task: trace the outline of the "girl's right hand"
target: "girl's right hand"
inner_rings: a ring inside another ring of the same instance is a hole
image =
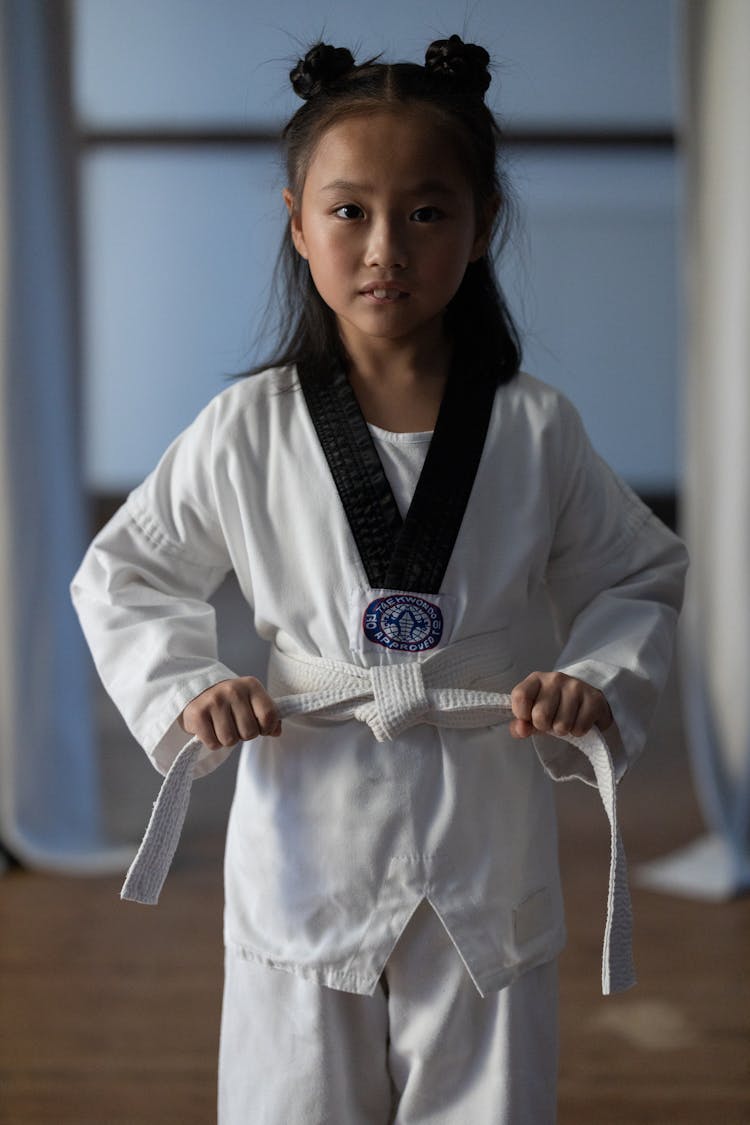
[[[197,696],[186,706],[177,721],[184,731],[197,737],[210,751],[232,746],[241,741],[249,741],[261,734],[277,737],[282,732],[280,716],[274,702],[258,679],[250,676],[220,681]]]

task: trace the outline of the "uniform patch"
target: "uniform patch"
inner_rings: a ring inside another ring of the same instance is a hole
[[[444,623],[442,611],[436,604],[413,594],[394,594],[374,599],[365,609],[362,621],[362,629],[367,639],[386,648],[399,651],[418,652],[432,649],[439,643],[443,633]]]

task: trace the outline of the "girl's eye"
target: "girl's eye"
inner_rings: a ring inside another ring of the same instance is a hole
[[[337,217],[348,220],[363,218],[363,211],[358,205],[348,204],[337,208],[334,213]]]
[[[437,221],[442,217],[442,213],[437,207],[431,206],[426,206],[418,209],[412,213],[412,219],[419,223],[429,223]]]

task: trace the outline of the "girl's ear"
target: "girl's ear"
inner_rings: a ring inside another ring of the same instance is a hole
[[[477,224],[477,231],[470,258],[471,262],[477,261],[486,253],[491,239],[493,228],[501,203],[500,196],[493,196],[484,210],[483,214],[479,216]]]
[[[284,201],[288,211],[290,219],[290,231],[293,243],[300,256],[306,259],[308,258],[304,237],[302,231],[300,216],[299,212],[295,205],[294,197],[290,189],[284,188],[282,193]]]

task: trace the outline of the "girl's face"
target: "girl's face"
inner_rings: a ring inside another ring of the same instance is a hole
[[[386,341],[401,344],[427,343],[442,334],[443,311],[458,289],[468,263],[483,255],[488,235],[477,230],[473,190],[452,147],[428,110],[412,109],[401,111],[381,110],[344,119],[328,128],[315,149],[297,206],[288,190],[283,194],[291,215],[291,231],[296,249],[307,260],[318,292],[335,314],[347,350],[355,357],[358,348],[380,346]]]

